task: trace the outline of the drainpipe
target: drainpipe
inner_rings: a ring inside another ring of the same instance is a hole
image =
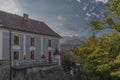
[[[10,65],[10,80],[12,80],[12,61],[11,48],[11,29],[9,32],[10,36],[9,37],[9,53]]]

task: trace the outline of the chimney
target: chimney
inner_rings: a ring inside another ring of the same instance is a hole
[[[23,20],[28,21],[29,15],[24,13],[23,16]]]

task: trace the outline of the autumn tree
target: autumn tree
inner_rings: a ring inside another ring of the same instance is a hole
[[[75,48],[72,50],[75,56],[74,57],[74,59],[78,62],[82,64],[82,73],[84,80],[120,80],[120,33],[119,35],[120,29],[120,0],[112,0],[112,1],[105,4],[104,19],[102,21],[94,20],[93,20],[90,22],[93,30],[99,30],[107,28],[111,28],[112,30],[111,34],[106,34],[98,38],[96,38],[93,36],[92,36],[87,40],[83,42],[81,47],[77,49]],[[75,57],[76,56],[77,56],[76,60]]]

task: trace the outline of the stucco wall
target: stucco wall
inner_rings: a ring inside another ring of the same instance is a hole
[[[38,55],[35,56],[37,60],[39,60],[41,55],[41,37],[36,37],[36,44],[35,42],[36,46],[36,53],[34,53]]]
[[[41,54],[45,54],[47,61],[48,59],[48,40],[50,39],[52,42],[52,55],[57,45],[58,48],[59,44],[59,39],[57,38],[44,36],[35,34],[24,33],[15,31],[12,31],[12,34],[11,37],[12,35],[11,39],[12,37],[11,44],[12,42],[11,51],[13,55],[13,51],[18,50],[20,55],[19,60],[23,60],[23,55],[26,54],[26,59],[29,60],[30,60],[30,50],[34,48],[32,46],[31,48],[30,42],[30,38],[33,37],[35,38],[35,47],[34,45],[35,51],[35,59],[38,59],[39,61]],[[9,60],[9,47],[10,49],[9,42],[9,38],[10,40],[9,36],[10,34],[8,30],[6,30],[5,32],[4,30],[2,37],[3,35],[2,42],[3,40],[2,47],[3,45],[2,49],[2,53],[1,52],[0,54],[2,54],[2,58],[2,59],[6,59]],[[13,40],[14,35],[18,35],[19,36],[20,44],[21,45],[16,46],[14,45]],[[41,43],[41,39],[43,39],[42,41]],[[41,50],[42,49],[44,50]]]
[[[2,49],[3,52],[0,54],[3,54],[2,59],[4,60],[8,60],[9,58],[9,46],[10,48],[9,43],[9,38],[10,40],[9,36],[9,32],[3,32],[3,38],[0,39],[3,39],[3,45],[2,43],[3,48],[2,46],[3,51]]]
[[[43,38],[43,54],[45,54],[47,61],[48,59],[48,39],[47,38]]]

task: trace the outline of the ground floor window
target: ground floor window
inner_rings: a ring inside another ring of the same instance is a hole
[[[14,60],[19,60],[19,51],[14,51],[14,55],[13,56]]]
[[[31,52],[31,59],[34,60],[34,56],[35,52],[33,49]]]
[[[49,62],[52,62],[52,54],[50,50],[49,53]]]

